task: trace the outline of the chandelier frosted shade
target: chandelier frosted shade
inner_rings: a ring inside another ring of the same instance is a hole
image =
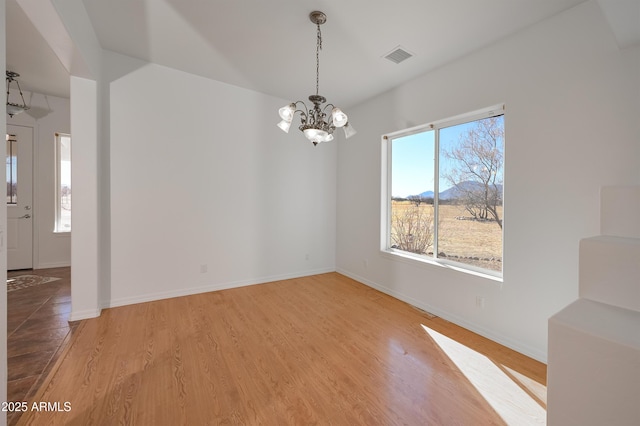
[[[6,111],[11,118],[15,115],[25,111],[27,108],[24,106],[19,105],[12,103],[7,103],[6,106]]]
[[[343,127],[344,135],[345,133],[345,138],[347,139],[356,134],[357,133],[355,129],[347,122]]]
[[[300,121],[299,130],[303,132],[306,138],[315,145],[319,143],[330,141],[334,139],[333,132],[336,128],[343,127],[346,139],[352,136],[356,133],[353,128],[349,126],[347,115],[339,108],[330,103],[325,105],[326,101],[324,97],[319,95],[319,54],[322,44],[322,40],[320,26],[326,22],[326,14],[316,11],[309,15],[310,21],[317,25],[316,62],[316,94],[308,97],[313,106],[309,107],[302,101],[297,101],[284,106],[278,110],[282,121],[277,124],[279,128],[288,133],[295,114],[300,112]]]
[[[303,132],[307,139],[316,145],[323,142],[328,142],[334,139],[333,135],[324,130],[312,128],[307,128]]]
[[[283,130],[286,133],[288,133],[291,126],[291,120],[288,121],[284,119],[277,124],[279,128]]]
[[[291,103],[279,109],[279,114],[282,119],[286,121],[291,122],[293,118],[295,113],[296,107],[295,103]]]
[[[333,123],[337,127],[342,127],[348,122],[348,118],[346,114],[336,107],[334,107],[331,114]]]

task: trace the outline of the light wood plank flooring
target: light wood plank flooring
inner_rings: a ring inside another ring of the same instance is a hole
[[[40,425],[206,425],[228,424],[301,425],[319,424],[348,425],[427,425],[544,424],[546,366],[448,322],[428,315],[404,303],[339,274],[331,273],[105,310],[99,318],[82,321],[54,371],[33,400],[70,405],[70,411],[30,411],[21,417],[19,424]]]

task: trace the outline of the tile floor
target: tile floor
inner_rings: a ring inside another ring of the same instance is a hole
[[[62,278],[57,281],[46,283],[7,293],[7,342],[8,374],[7,393],[8,401],[29,401],[35,394],[67,344],[78,323],[68,323],[71,306],[70,267],[33,270],[8,271],[8,278],[23,275],[36,275]],[[7,425],[15,425],[19,418],[19,412],[7,417]]]

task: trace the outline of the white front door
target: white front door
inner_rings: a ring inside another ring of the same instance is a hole
[[[23,126],[7,125],[6,173],[7,181],[7,270],[31,269],[33,265],[32,247],[33,243],[33,207],[32,203],[33,181],[33,128]]]

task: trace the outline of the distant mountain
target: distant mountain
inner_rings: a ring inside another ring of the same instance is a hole
[[[424,198],[433,198],[434,196],[434,192],[432,191],[426,191],[417,195],[419,196],[417,197]],[[414,196],[409,196],[412,197]]]
[[[466,191],[483,188],[483,186],[480,182],[472,181],[465,181],[456,186],[447,189],[439,193],[439,199],[444,200],[450,200],[454,199],[459,198],[464,191]],[[426,191],[416,195],[419,197],[424,198],[434,198],[434,191]],[[500,184],[496,185],[501,192],[504,187]],[[414,196],[410,196],[406,198],[416,197]]]

